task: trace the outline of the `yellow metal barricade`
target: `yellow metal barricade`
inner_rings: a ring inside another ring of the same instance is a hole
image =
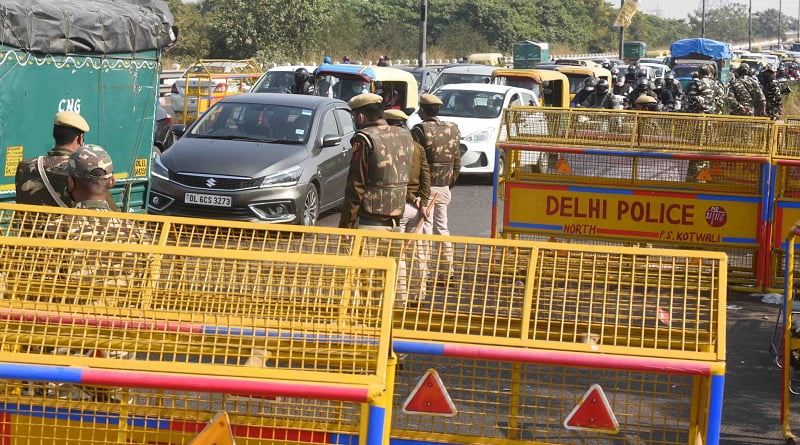
[[[362,265],[345,257],[247,250],[169,246],[170,221],[141,215],[10,205],[0,211],[0,279],[4,298],[0,302],[0,395],[0,443],[50,444],[57,443],[140,443],[187,444],[220,410],[229,414],[237,443],[383,443],[391,412],[395,360],[391,356],[390,333],[395,277],[395,261],[379,258]]]
[[[235,60],[221,59],[199,59],[185,75],[185,82],[184,103],[182,117],[185,124],[195,120],[217,101],[229,96],[247,92],[264,71],[254,59]]]
[[[773,187],[774,211],[771,244],[770,287],[775,290],[782,290],[785,279],[785,234],[789,232],[794,223],[800,219],[800,126],[778,124],[776,143],[773,157],[776,173]],[[794,264],[799,264],[795,260]]]
[[[498,150],[505,153],[508,167],[504,177],[498,179],[497,200],[494,210],[493,233],[507,238],[589,243],[609,245],[641,245],[666,247],[715,249],[727,252],[730,258],[730,283],[748,289],[766,284],[769,266],[769,257],[758,252],[769,243],[771,204],[769,186],[772,176],[770,161],[775,138],[775,124],[766,118],[584,109],[549,109],[517,107],[505,111],[504,121],[498,141]],[[530,167],[544,157],[549,160],[545,169]]]
[[[791,115],[793,116],[785,116],[784,119],[784,123],[788,125],[799,125],[800,123],[800,116],[796,115]]]
[[[486,239],[269,225],[124,214],[126,220],[158,226],[152,238],[170,251],[218,249],[286,255],[311,253],[320,258],[339,256],[349,264],[370,264],[379,257],[391,258],[399,265],[393,316],[393,345],[401,357],[395,385],[391,437],[413,442],[484,443],[560,443],[622,441],[652,444],[717,443],[725,356],[726,257],[722,253],[559,244],[503,239]],[[46,219],[47,210],[9,205],[5,216],[11,228]],[[298,420],[284,424],[306,442],[315,441],[306,434],[311,424]],[[303,289],[314,282],[294,280]],[[593,400],[605,400],[607,404],[595,405]]]
[[[787,253],[785,274],[784,291],[785,295],[782,312],[782,350],[780,351],[782,367],[781,418],[782,433],[788,444],[793,444],[797,442],[798,438],[793,432],[790,419],[791,407],[790,397],[792,393],[797,394],[797,391],[792,388],[792,382],[800,368],[800,319],[795,319],[796,313],[794,309],[794,298],[797,286],[795,279],[797,270],[795,249],[800,235],[800,227],[794,226],[787,232],[786,249]]]

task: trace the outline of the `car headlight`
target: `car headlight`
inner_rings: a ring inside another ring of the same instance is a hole
[[[493,128],[487,128],[472,133],[462,138],[463,142],[482,143],[490,141],[494,130]]]
[[[151,164],[151,175],[169,181],[169,170],[165,167],[161,161],[160,157],[156,157]]]
[[[286,186],[295,185],[299,180],[302,174],[303,170],[301,166],[295,166],[267,176],[263,179],[260,187],[264,188],[267,187]]]

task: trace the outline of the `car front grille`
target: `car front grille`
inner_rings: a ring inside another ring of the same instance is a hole
[[[174,182],[188,187],[212,190],[239,190],[253,188],[257,187],[262,178],[232,177],[222,177],[211,175],[202,175],[174,173],[171,178]]]

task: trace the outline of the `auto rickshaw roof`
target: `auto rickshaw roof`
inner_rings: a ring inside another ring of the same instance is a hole
[[[562,73],[558,71],[543,69],[544,70],[534,69],[497,69],[492,73],[492,77],[525,77],[533,79],[535,82],[539,83],[547,81],[558,80],[568,81],[567,77]]]

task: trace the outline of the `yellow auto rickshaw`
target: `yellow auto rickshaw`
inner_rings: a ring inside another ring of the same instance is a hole
[[[471,54],[467,57],[467,63],[471,63],[480,64],[491,66],[505,66],[505,57],[500,53],[475,53]]]
[[[417,109],[419,105],[419,88],[416,80],[412,73],[395,68],[346,64],[323,64],[315,71],[315,95],[333,97],[347,101],[356,95],[367,92],[381,94],[384,98],[384,105],[387,109],[391,108],[400,109]]]
[[[570,101],[574,97],[576,93],[582,89],[584,80],[588,77],[594,77],[607,80],[609,85],[613,84],[611,72],[607,69],[597,66],[592,67],[586,66],[569,66],[557,65],[555,70],[564,74],[569,79],[570,91]]]
[[[558,71],[549,70],[527,69],[498,69],[493,71],[491,83],[513,86],[532,90],[537,93],[540,106],[555,107],[568,107],[570,101],[569,90],[569,80],[566,75]]]

